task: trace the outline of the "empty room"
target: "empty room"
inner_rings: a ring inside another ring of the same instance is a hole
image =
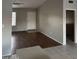
[[[11,0],[3,0],[3,12],[2,29],[2,55],[3,59],[76,59],[77,57],[77,45],[76,32],[77,14],[77,1],[75,0]]]

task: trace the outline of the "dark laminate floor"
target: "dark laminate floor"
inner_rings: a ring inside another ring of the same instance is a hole
[[[14,32],[12,33],[13,43],[14,47],[13,45],[13,51],[15,51],[17,49],[25,48],[35,46],[41,46],[42,48],[46,48],[55,46],[62,45],[49,38],[43,34],[39,32],[27,32],[23,31],[25,32]]]

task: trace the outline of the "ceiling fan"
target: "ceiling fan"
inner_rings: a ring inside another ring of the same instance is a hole
[[[15,0],[13,1],[13,5],[20,5],[25,4],[20,2],[15,2],[17,1]]]
[[[20,3],[16,2],[12,4],[15,5],[21,5],[25,3]]]

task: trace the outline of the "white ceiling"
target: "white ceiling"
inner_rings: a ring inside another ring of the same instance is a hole
[[[12,7],[15,8],[36,8],[42,5],[46,0],[16,0],[13,2],[17,3],[21,3],[23,4],[14,5],[13,3]]]

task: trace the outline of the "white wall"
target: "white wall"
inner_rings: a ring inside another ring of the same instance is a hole
[[[17,8],[12,10],[15,12],[16,12],[16,26],[14,26],[12,27],[12,31],[25,31],[31,29],[36,29],[36,10],[35,9],[31,9],[21,8]]]
[[[2,14],[2,19],[3,17],[2,22],[3,27],[2,30],[2,54],[3,56],[8,55],[12,54],[11,53],[11,33],[12,29],[11,24],[11,15],[12,17],[11,13],[12,9],[11,4],[12,6],[11,1],[12,0],[1,0],[3,1],[2,4],[3,5],[2,8],[3,6],[2,11],[3,9]]]
[[[61,43],[63,43],[63,0],[47,0],[47,2],[41,6],[38,10],[39,18],[39,31],[45,34],[51,38]]]
[[[36,11],[32,12],[34,11],[28,11],[27,14],[27,23],[26,24],[27,28],[25,28],[29,30],[32,29],[36,29]]]
[[[72,9],[73,10],[77,8],[76,4],[77,6],[77,0],[70,0],[73,1],[73,3],[70,3],[68,2],[69,0],[66,0],[65,4],[66,2],[66,10]]]

